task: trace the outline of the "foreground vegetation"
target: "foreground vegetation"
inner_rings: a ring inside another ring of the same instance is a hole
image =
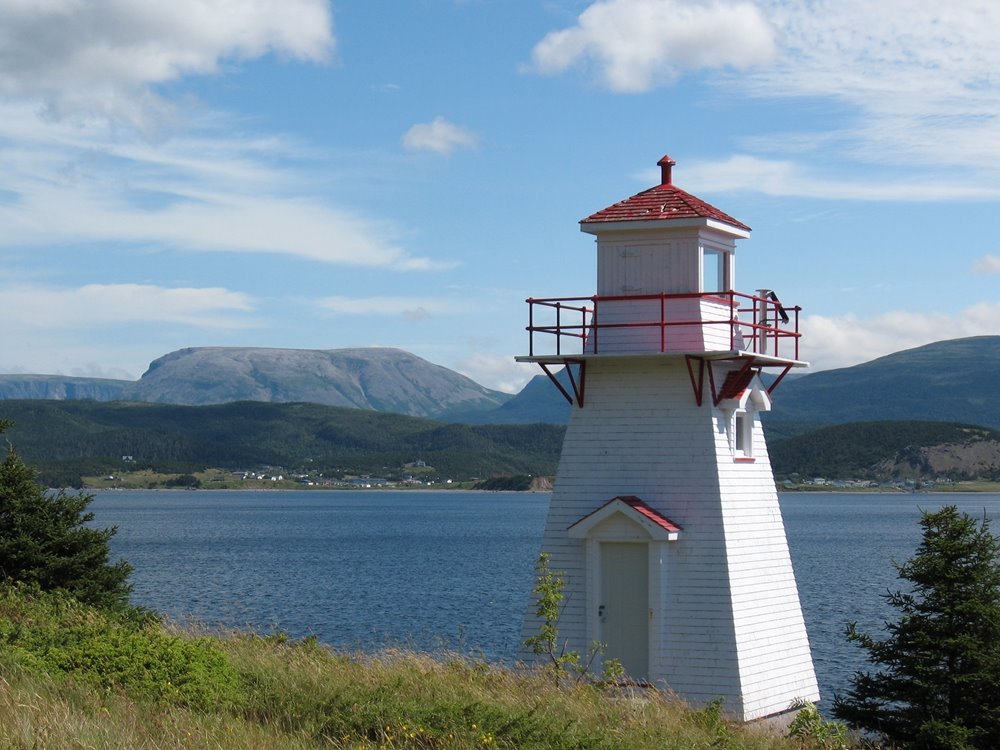
[[[921,520],[924,536],[914,556],[896,569],[905,589],[886,593],[883,598],[899,613],[899,620],[885,623],[883,638],[860,632],[853,623],[847,627],[847,637],[865,650],[875,670],[855,673],[849,693],[835,698],[833,713],[853,726],[880,734],[903,748],[951,750],[993,750],[1000,745],[1000,540],[991,532],[989,519],[960,514],[955,506],[945,506],[936,512],[924,511]]]
[[[95,610],[58,594],[7,586],[0,591],[0,746],[7,748],[327,748],[644,748],[727,748],[757,750],[802,747],[776,736],[725,723],[717,706],[695,712],[657,692],[634,695],[589,684],[557,688],[546,673],[513,670],[457,657],[388,652],[373,657],[338,653],[311,640],[291,641],[279,635],[266,637],[245,634],[209,635],[177,632],[148,617]]]

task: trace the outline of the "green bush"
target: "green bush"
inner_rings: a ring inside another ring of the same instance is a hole
[[[238,705],[241,701],[237,674],[213,639],[184,637],[170,634],[147,611],[137,610],[113,613],[87,606],[62,593],[46,592],[26,586],[0,587],[0,648],[12,654],[26,667],[52,674],[61,674],[104,689],[121,691],[134,698],[172,705],[183,705],[199,710]]]

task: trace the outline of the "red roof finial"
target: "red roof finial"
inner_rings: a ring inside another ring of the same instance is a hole
[[[668,155],[664,155],[657,163],[661,168],[661,185],[667,185],[672,184],[671,168],[677,163]]]

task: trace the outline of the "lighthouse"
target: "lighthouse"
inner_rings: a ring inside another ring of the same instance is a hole
[[[669,689],[695,706],[721,698],[727,715],[745,722],[784,713],[794,701],[820,699],[761,420],[785,374],[807,364],[799,359],[798,307],[786,305],[769,288],[738,293],[735,278],[736,243],[751,234],[747,225],[673,184],[673,159],[660,159],[660,184],[583,218],[580,229],[596,238],[597,291],[593,296],[529,298],[529,353],[516,359],[539,364],[572,407],[541,546],[566,582],[559,634],[570,649],[586,652],[596,643],[603,644],[603,658],[618,658],[630,679]],[[533,605],[523,620],[525,636],[538,632]]]

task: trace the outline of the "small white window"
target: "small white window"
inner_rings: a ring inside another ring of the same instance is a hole
[[[731,266],[731,254],[710,248],[703,248],[702,257],[702,286],[701,290],[703,293],[724,292],[732,289],[730,276]]]
[[[733,437],[734,457],[738,459],[741,458],[752,458],[753,432],[753,415],[745,410],[741,410],[734,413],[733,430]]]
[[[713,250],[705,249],[703,253],[703,262],[702,291],[703,293],[724,291],[724,286],[725,282],[724,277],[724,254]]]

